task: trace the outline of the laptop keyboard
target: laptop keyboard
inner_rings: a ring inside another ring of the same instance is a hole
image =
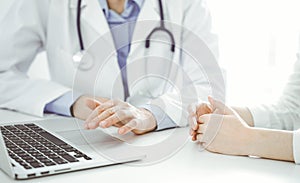
[[[91,158],[65,142],[49,133],[40,127],[34,124],[20,124],[14,125],[1,126],[1,130],[3,138],[7,148],[9,156],[26,169],[38,168],[47,166],[51,166],[77,162],[84,159],[87,160],[91,160]]]

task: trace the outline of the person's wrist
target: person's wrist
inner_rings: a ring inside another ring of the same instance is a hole
[[[140,135],[153,131],[157,128],[157,122],[154,116],[151,112],[146,109],[142,108],[140,108],[141,112],[143,112],[147,118],[147,122],[145,123],[149,123],[145,126],[147,127],[144,129],[133,130],[134,133]]]
[[[70,112],[72,117],[78,117],[77,110],[78,112],[77,108],[78,110],[78,106],[79,100],[80,102],[83,98],[84,97],[86,96],[82,95],[81,96],[77,98],[71,106],[70,108]]]
[[[242,151],[241,154],[247,156],[256,155],[256,147],[259,134],[258,136],[258,132],[259,133],[256,129],[247,126],[245,129],[244,134],[244,135],[241,139],[243,146],[242,144],[241,151]]]
[[[248,139],[248,149],[247,147],[248,154],[246,155],[251,156],[258,156],[259,158],[260,154],[259,149],[260,149],[258,141],[259,143],[262,139],[261,138],[263,131],[256,128],[250,127],[249,128],[249,135],[247,139]]]
[[[293,152],[293,148],[292,144],[293,140],[293,133],[289,131],[275,130],[267,129],[253,128],[253,133],[252,144],[252,148],[249,154],[249,155],[264,158],[281,160],[288,161],[294,161]]]

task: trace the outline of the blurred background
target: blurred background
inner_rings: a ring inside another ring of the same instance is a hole
[[[219,36],[220,42],[220,52],[221,58],[220,62],[227,72],[227,100],[230,105],[254,105],[260,103],[272,103],[276,101],[280,95],[296,60],[296,52],[299,51],[300,21],[300,0],[211,0],[207,0],[209,6],[213,17],[214,29]]]
[[[300,15],[300,0],[211,0],[207,0],[213,18],[214,30],[219,36],[220,44],[220,64],[226,70],[227,76],[227,102],[231,105],[252,105],[262,103],[271,103],[276,101],[282,91],[290,73],[292,72],[293,65],[296,60],[296,54],[299,49]],[[30,77],[49,78],[45,53],[41,53],[37,57],[29,72]],[[11,4],[11,0],[0,0],[0,20],[2,19]]]

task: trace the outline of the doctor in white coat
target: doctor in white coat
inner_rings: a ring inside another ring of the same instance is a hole
[[[174,89],[167,89],[159,94],[153,94],[163,84],[156,79],[140,79],[147,64],[152,66],[150,73],[160,71],[165,78],[164,73],[171,72],[168,65],[163,65],[170,62],[152,63],[137,62],[144,58],[146,38],[153,29],[158,26],[161,17],[158,0],[82,0],[80,7],[80,23],[75,21],[78,14],[78,0],[16,0],[0,24],[0,107],[43,117],[45,111],[68,116],[72,115],[86,121],[85,125],[86,129],[94,129],[98,127],[106,128],[113,125],[119,127],[119,133],[124,134],[132,131],[137,134],[141,134],[151,131],[186,125],[186,106],[183,102],[181,89],[185,88],[188,94],[190,88],[195,88],[195,98],[204,100],[211,91],[211,85],[222,95],[223,91],[222,85],[213,80],[208,81],[204,73],[199,71],[199,66],[188,54],[184,54],[182,50],[194,46],[189,44],[195,41],[190,32],[199,37],[211,52],[213,56],[208,59],[216,59],[218,54],[216,36],[211,33],[211,18],[204,0],[174,0],[170,1],[162,0],[164,19],[171,24],[167,27],[173,34],[176,44],[175,52],[171,58],[172,63],[179,67],[176,77],[181,69],[188,77],[190,82],[183,81],[182,87],[177,95]],[[26,74],[37,53],[46,50],[51,80],[30,79]],[[96,56],[98,62],[93,64],[89,71],[75,67],[72,58],[80,49],[77,27],[80,26],[84,46],[87,53],[83,58],[82,63]],[[169,56],[170,44],[166,46],[153,41],[150,48],[154,54],[162,54],[161,58]],[[129,22],[135,22],[130,26],[122,26]],[[195,44],[195,52],[202,49]],[[120,43],[120,38],[126,38],[125,43]],[[120,71],[126,67],[125,74]],[[151,22],[145,25],[145,21]],[[135,44],[130,43],[133,39]],[[177,29],[175,25],[182,28]]]

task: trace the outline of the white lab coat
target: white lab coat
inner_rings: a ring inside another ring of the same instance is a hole
[[[267,128],[285,130],[294,130],[293,142],[294,156],[295,162],[300,165],[300,38],[299,40],[299,51],[297,55],[298,57],[294,67],[294,71],[290,77],[285,88],[283,93],[278,102],[272,105],[263,105],[253,106],[249,108],[251,112],[254,119],[254,123],[255,127]]]
[[[79,46],[76,25],[76,16],[77,0],[15,0],[8,13],[0,24],[0,107],[11,109],[38,116],[43,116],[43,111],[46,104],[74,88],[77,92],[92,94],[103,97],[123,99],[123,88],[120,78],[120,71],[112,37],[109,33],[109,27],[97,0],[83,0],[81,8],[81,24],[84,44],[88,51],[97,62],[93,69],[87,73],[76,69],[72,60],[72,56],[79,51]],[[203,40],[216,57],[218,52],[216,36],[211,33],[211,19],[204,0],[175,0],[169,1],[165,0],[163,3],[166,19],[173,23],[187,28],[173,33],[177,44],[182,47],[193,42],[187,29],[191,30]],[[182,104],[182,100],[175,94],[174,90],[169,90],[159,96],[152,98],[144,94],[153,91],[158,88],[153,80],[151,84],[142,80],[136,85],[140,72],[144,71],[134,62],[142,58],[145,51],[144,42],[132,44],[127,64],[135,67],[128,67],[128,76],[131,97],[127,100],[134,105],[141,106],[147,103],[155,104],[164,109],[173,121],[181,125],[186,124],[186,120],[182,118],[182,114],[186,114],[186,106]],[[190,58],[177,48],[173,61],[181,66],[191,79],[191,82],[179,89],[186,88],[186,96],[188,96],[190,83],[196,87],[196,98],[206,99],[207,95],[211,93],[211,85],[215,86],[220,93],[224,95],[223,86],[212,81],[207,81],[203,73],[192,63]],[[37,53],[44,50],[47,52],[48,63],[51,77],[51,81],[41,80],[34,80],[25,75]],[[159,14],[157,0],[146,0],[137,21],[150,20],[159,21]],[[157,24],[150,23],[147,27],[141,26],[137,23],[133,39],[143,40]],[[156,43],[152,43],[150,50],[155,48],[154,55],[160,53],[168,55],[170,53]],[[165,64],[158,64],[152,67],[153,72],[167,68]],[[201,51],[195,44],[194,53]],[[204,59],[213,59],[206,55]],[[108,56],[109,50],[113,53]],[[193,47],[191,44],[185,47]]]

